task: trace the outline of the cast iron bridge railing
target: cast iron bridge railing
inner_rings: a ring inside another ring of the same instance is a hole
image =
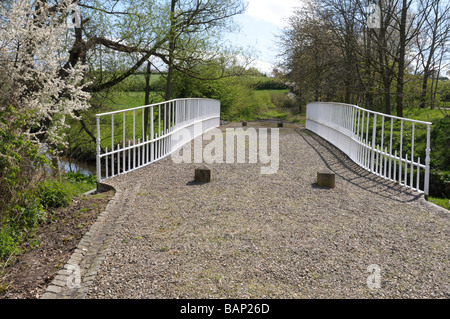
[[[393,116],[372,111],[353,105],[338,103],[314,102],[307,105],[307,113],[306,128],[320,136],[334,145],[346,154],[357,164],[367,170],[381,177],[396,182],[401,185],[425,194],[426,198],[429,193],[430,156],[430,131],[432,123]],[[424,150],[425,160],[422,164],[420,157],[415,155]],[[422,139],[421,148],[425,145],[425,149],[418,150],[416,146],[418,139]],[[421,180],[421,171],[424,175]]]
[[[178,99],[150,105],[100,114],[96,114],[97,135],[96,158],[97,182],[128,172],[132,171],[167,157],[187,142],[186,135],[191,140],[211,129],[220,126],[220,101],[209,99],[188,98],[190,99]],[[180,134],[180,130],[187,131],[191,134]]]

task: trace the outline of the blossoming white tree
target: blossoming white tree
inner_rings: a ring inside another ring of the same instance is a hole
[[[46,141],[51,144],[62,143],[62,130],[67,116],[75,116],[74,111],[88,108],[89,93],[83,91],[85,67],[80,61],[76,65],[64,64],[67,59],[67,49],[65,45],[65,39],[68,28],[66,20],[70,10],[71,0],[62,0],[52,5],[43,0],[15,0],[0,2],[0,111],[4,111],[8,107],[12,106],[22,114],[27,113],[29,117],[27,125],[23,129],[23,134],[27,135],[28,139],[38,142]]]

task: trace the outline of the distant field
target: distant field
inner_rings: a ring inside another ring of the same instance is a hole
[[[120,110],[137,107],[145,105],[145,92],[114,92],[109,95],[108,98],[102,98],[101,101],[103,112],[113,111]],[[161,94],[157,92],[150,92],[150,104],[160,102],[164,100]]]
[[[287,96],[290,90],[284,89],[282,90],[255,90],[255,96],[262,98],[270,99],[270,103],[271,107],[261,110],[260,114],[257,115],[258,119],[279,119],[288,121],[296,123],[305,124],[306,119],[305,108],[300,115],[298,106],[296,106],[294,102],[289,100]]]

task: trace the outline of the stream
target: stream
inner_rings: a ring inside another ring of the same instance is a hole
[[[81,173],[85,175],[89,175],[90,174],[95,175],[96,173],[96,166],[70,158],[66,157],[61,157],[60,160],[60,170],[65,173],[70,172],[75,172],[79,171]]]
[[[92,164],[80,161],[66,156],[61,156],[63,157],[59,157],[59,168],[62,173],[75,172],[79,172],[85,175],[91,175],[89,174],[96,175],[96,166]],[[47,152],[49,147],[45,144],[42,144],[40,152],[42,153],[46,153],[47,158],[51,161],[56,165],[57,164],[51,160],[56,158],[51,155]],[[45,168],[47,172],[51,172],[51,168],[48,166]]]

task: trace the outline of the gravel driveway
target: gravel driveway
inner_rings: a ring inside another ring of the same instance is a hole
[[[449,298],[449,229],[450,221],[448,212],[428,203],[418,193],[406,191],[400,186],[376,177],[360,168],[334,147],[300,126],[296,125],[280,129],[280,161],[278,173],[271,175],[260,174],[260,168],[266,164],[211,164],[213,180],[210,184],[192,184],[196,164],[174,164],[170,158],[108,181],[117,191],[126,192],[126,208],[116,201],[116,212],[119,216],[108,235],[109,240],[95,275],[85,288],[85,298]],[[326,166],[336,173],[336,188],[328,189],[316,187],[316,171]],[[379,285],[371,289],[368,284],[378,273]],[[379,272],[368,271],[369,265],[375,265]]]

